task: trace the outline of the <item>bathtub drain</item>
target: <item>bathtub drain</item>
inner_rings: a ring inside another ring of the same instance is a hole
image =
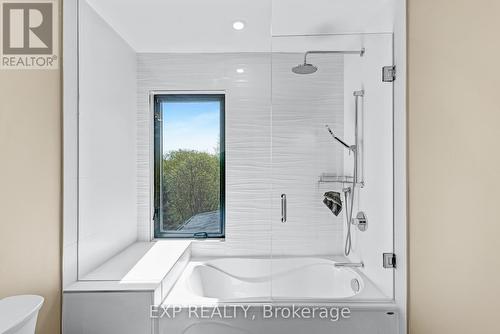
[[[351,282],[351,286],[352,290],[356,293],[359,292],[360,288],[360,284],[358,280],[356,279],[352,279]]]

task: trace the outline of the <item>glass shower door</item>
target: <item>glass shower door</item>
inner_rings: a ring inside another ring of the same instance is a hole
[[[273,38],[272,67],[272,227],[272,297],[276,300],[335,300],[347,298],[387,300],[393,298],[393,270],[382,267],[383,253],[393,253],[392,82],[382,82],[382,66],[392,65],[392,34],[373,35],[287,36]],[[368,228],[361,232],[359,220],[353,219],[349,225],[345,219],[350,217],[350,201],[353,193],[354,197],[352,212],[354,218],[360,211],[368,217]],[[357,183],[353,190],[354,144],[357,152]],[[324,204],[325,193],[342,209],[335,213],[335,208]],[[364,265],[358,268],[336,268],[334,262]],[[356,291],[350,288],[351,277],[364,281]],[[350,224],[351,243],[348,256],[345,251]],[[306,51],[321,51],[307,54],[307,66],[293,69],[305,62],[304,58]],[[327,53],[323,51],[350,51],[345,54]],[[355,123],[359,133],[355,137]]]

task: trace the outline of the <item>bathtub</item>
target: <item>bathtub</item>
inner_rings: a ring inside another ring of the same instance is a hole
[[[360,270],[351,268],[335,267],[335,261],[327,258],[313,257],[282,257],[280,258],[228,258],[192,259],[187,264],[160,307],[167,309],[179,308],[177,314],[155,319],[159,333],[211,334],[264,333],[277,334],[330,333],[334,332],[350,334],[373,333],[398,334],[398,314],[397,309],[391,299],[380,292]],[[309,310],[327,308],[331,311],[349,308],[350,318],[335,319],[315,317],[303,318],[291,318],[277,313],[270,317],[265,317],[266,311],[272,312],[289,308],[289,315],[295,307]],[[208,314],[224,314],[229,306],[229,314],[236,313],[236,308],[240,311],[238,316],[222,317],[202,317],[203,313]]]
[[[279,258],[234,258],[192,259],[186,266],[173,288],[168,295],[166,301],[175,304],[195,304],[236,303],[240,302],[251,303],[268,302],[272,301],[295,302],[301,301],[308,302],[340,302],[361,300],[372,301],[386,301],[391,299],[384,295],[357,269],[342,267],[334,267],[335,261],[327,258],[313,257],[281,257]]]
[[[193,262],[187,269],[185,283],[188,290],[197,297],[227,302],[256,302],[271,299],[289,300],[328,299],[340,299],[352,297],[361,292],[364,286],[364,282],[361,276],[352,269],[348,268],[336,268],[333,261],[324,259],[310,258],[255,259],[247,258],[226,258],[203,262]]]

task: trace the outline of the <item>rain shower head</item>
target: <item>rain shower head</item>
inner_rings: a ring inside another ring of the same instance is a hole
[[[311,64],[305,63],[303,63],[292,68],[292,71],[296,74],[310,74],[315,73],[318,69],[317,67]]]
[[[363,56],[365,52],[364,48],[360,49],[362,50],[356,51],[309,51],[305,52],[304,56],[304,60],[303,64],[300,64],[292,68],[292,72],[296,74],[310,74],[315,73],[318,69],[317,67],[311,64],[307,63],[307,56],[310,54],[345,54],[343,55],[350,54],[356,54],[360,56]]]

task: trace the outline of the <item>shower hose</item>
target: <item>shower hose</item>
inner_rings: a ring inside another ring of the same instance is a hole
[[[346,227],[347,231],[344,252],[347,257],[350,253],[352,248],[351,231],[353,209],[355,196],[355,191],[357,179],[357,147],[352,151],[354,152],[353,175],[353,179],[352,186],[344,190],[345,201],[347,210],[345,215],[346,219]],[[350,192],[350,202],[348,195]]]

